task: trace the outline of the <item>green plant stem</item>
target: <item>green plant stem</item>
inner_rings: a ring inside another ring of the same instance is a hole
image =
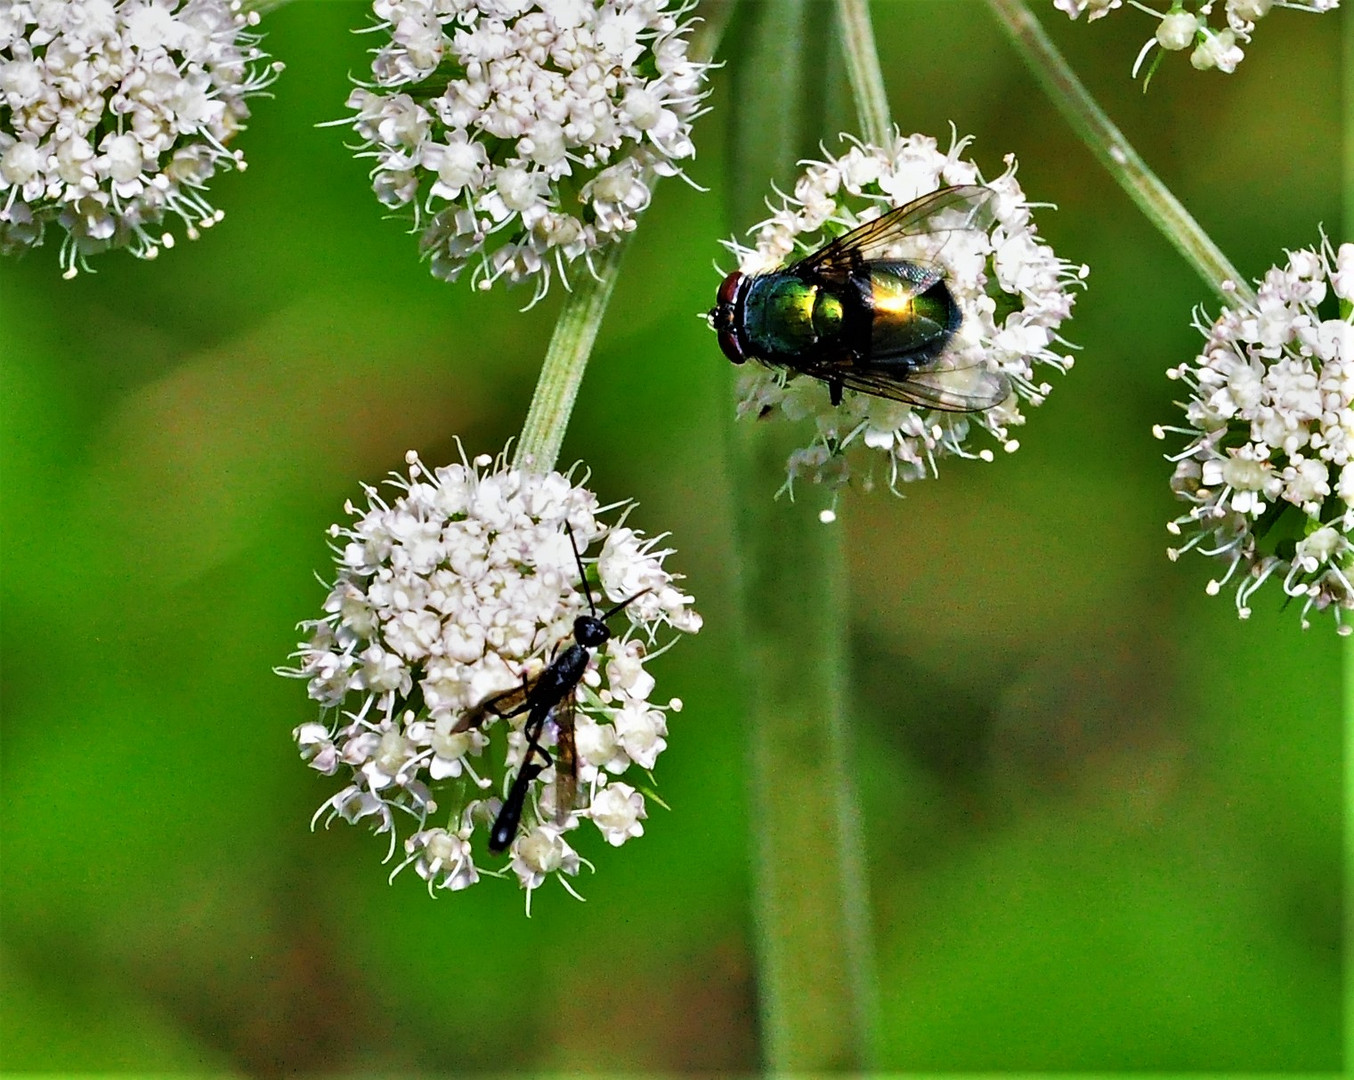
[[[611,243],[593,263],[594,274],[578,274],[553,332],[514,455],[514,466],[544,473],[554,468],[595,340],[607,308],[632,231]],[[718,46],[732,5],[715,1],[692,35],[690,55],[707,63]],[[652,192],[659,178],[650,172],[646,180]]]
[[[892,141],[893,129],[886,92],[870,19],[867,0],[837,0],[838,16],[842,34],[842,45],[849,78],[859,118],[860,132],[865,143],[884,148]]]
[[[588,360],[617,277],[620,264],[630,233],[606,247],[600,258],[594,259],[595,274],[580,274],[574,283],[553,332],[515,452],[514,466],[544,473],[554,468]]]
[[[1023,0],[987,0],[1036,79],[1085,144],[1144,213],[1224,302],[1234,307],[1238,299],[1254,299],[1254,292],[1214,242],[1149,168],[1079,80]],[[1223,288],[1229,281],[1235,289]]]
[[[746,422],[731,424],[729,450],[734,493],[740,635],[745,651],[746,721],[749,743],[748,787],[758,996],[764,1066],[771,1073],[863,1070],[868,1062],[872,985],[868,906],[843,690],[847,625],[842,525],[824,526],[809,507],[773,498],[785,475],[785,461],[803,435],[788,424]],[[748,36],[731,72],[738,108],[733,119],[731,208],[737,231],[766,214],[763,197],[770,183],[791,183],[798,158],[812,152],[830,123],[823,115],[832,97],[817,80],[830,66],[825,54],[809,59],[811,49],[825,50],[831,38],[831,9],[807,0],[776,0],[742,9]]]
[[[735,491],[742,493],[736,516],[742,569],[740,585],[748,699],[750,821],[753,845],[753,894],[764,1065],[772,1073],[863,1069],[868,1059],[871,993],[868,909],[861,853],[861,832],[844,707],[845,640],[847,633],[842,525],[823,526],[808,507],[771,498],[795,443],[793,435],[748,422],[735,425],[733,445]]]

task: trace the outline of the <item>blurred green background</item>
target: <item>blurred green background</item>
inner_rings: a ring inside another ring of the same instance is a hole
[[[672,813],[655,808],[642,841],[597,856],[581,905],[550,885],[526,921],[515,885],[492,882],[433,902],[412,872],[387,886],[383,840],[344,826],[311,835],[308,818],[334,786],[299,763],[289,732],[314,714],[302,685],[272,675],[323,598],[327,524],[415,447],[429,464],[499,448],[520,426],[561,295],[519,314],[526,293],[478,294],[431,279],[402,223],[384,218],[341,127],[349,74],[365,70],[364,4],[301,0],[265,18],[266,48],[288,68],[240,140],[250,168],[212,185],[225,222],[149,264],[114,253],[73,282],[60,280],[55,243],[0,268],[3,369],[3,1069],[228,1071],[250,1074],[424,1070],[751,1071],[758,1063],[742,730],[732,605],[730,499],[724,464],[731,372],[701,319],[717,284],[731,190],[767,179],[730,175],[727,140],[734,98],[720,73],[690,173],[709,193],[666,181],[634,238],[562,455],[587,461],[602,499],[637,497],[639,527],[671,532],[707,629],[656,664],[661,693],[685,699],[657,776]],[[1227,599],[1205,597],[1205,559],[1165,560],[1169,467],[1149,428],[1177,419],[1164,369],[1194,354],[1191,309],[1210,294],[1072,138],[977,0],[894,0],[873,5],[894,117],[904,131],[974,133],[974,157],[991,174],[1012,151],[1051,243],[1093,272],[1065,334],[1082,346],[1076,367],[995,465],[952,463],[906,497],[848,495],[841,510],[851,565],[851,710],[878,949],[880,1066],[894,1070],[1335,1070],[1340,1067],[1341,889],[1339,650],[1327,618],[1304,634],[1271,588],[1243,624]],[[1144,96],[1128,72],[1151,21],[1133,12],[1073,25],[1041,3],[1042,19],[1111,115],[1244,273],[1252,275],[1340,226],[1340,19],[1274,10],[1235,76],[1197,72],[1171,55]]]

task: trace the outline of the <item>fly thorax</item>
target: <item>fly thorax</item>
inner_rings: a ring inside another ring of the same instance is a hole
[[[815,293],[812,315],[812,322],[814,330],[820,340],[833,340],[840,335],[844,319],[844,310],[841,298],[819,287]]]
[[[756,354],[772,357],[796,355],[814,346],[819,338],[814,322],[815,304],[819,291],[815,286],[789,273],[773,273],[755,277],[749,285],[744,305],[744,326]]]

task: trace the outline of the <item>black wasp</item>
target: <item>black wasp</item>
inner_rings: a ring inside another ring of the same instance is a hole
[[[887,256],[887,251],[905,237],[964,230],[986,232],[993,225],[992,189],[972,185],[944,187],[857,227],[789,266],[758,274],[729,273],[708,316],[725,356],[738,365],[749,358],[825,381],[833,405],[840,404],[844,388],[925,407],[956,412],[982,411],[1005,400],[1011,389],[1008,378],[979,361],[956,361],[951,348],[964,318],[939,266]]]
[[[532,782],[553,763],[556,771],[554,799],[556,819],[563,820],[574,807],[577,791],[577,759],[575,747],[575,690],[586,671],[592,652],[607,642],[612,635],[606,621],[649,590],[643,589],[598,615],[581,556],[571,528],[566,521],[564,529],[568,533],[590,612],[574,619],[571,644],[552,659],[534,680],[524,680],[522,686],[493,697],[471,711],[454,729],[460,731],[480,727],[489,715],[505,719],[528,713],[522,730],[528,744],[517,774],[491,828],[488,847],[491,853],[499,854],[507,850],[516,835]],[[540,744],[547,719],[553,719],[557,733],[554,757]]]

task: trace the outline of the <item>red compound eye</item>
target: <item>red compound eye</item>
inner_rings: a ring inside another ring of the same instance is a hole
[[[718,304],[722,306],[732,306],[735,301],[739,285],[743,277],[741,272],[736,271],[726,276],[718,291],[717,298]]]

